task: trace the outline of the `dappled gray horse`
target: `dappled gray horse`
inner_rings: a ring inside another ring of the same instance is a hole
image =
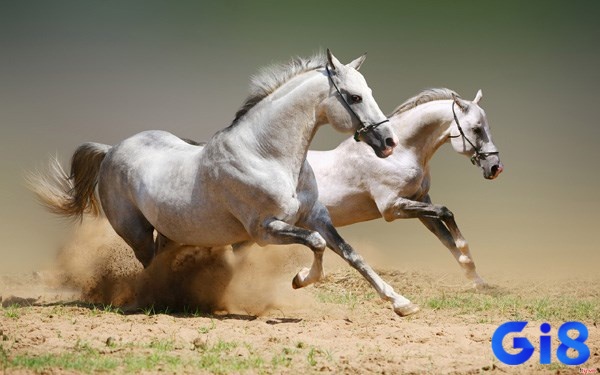
[[[63,215],[78,216],[87,211],[97,214],[102,208],[114,229],[133,249],[138,259],[145,267],[151,262],[157,247],[153,235],[181,244],[203,247],[216,247],[253,241],[261,245],[299,243],[308,246],[315,253],[312,267],[303,269],[293,279],[293,286],[299,288],[310,284],[322,278],[322,255],[327,245],[364,276],[384,299],[391,301],[395,312],[402,316],[413,313],[419,309],[383,281],[337,233],[324,206],[317,201],[318,190],[314,176],[305,159],[308,147],[319,125],[329,123],[338,131],[355,133],[355,138],[368,144],[379,158],[391,155],[397,139],[383,114],[377,105],[363,77],[357,70],[365,59],[364,55],[344,66],[327,50],[327,57],[317,56],[311,59],[297,59],[288,64],[266,70],[253,79],[252,92],[230,126],[214,135],[204,147],[196,147],[167,132],[149,131],[137,134],[112,147],[96,143],[83,144],[73,155],[69,178],[55,162],[52,175],[33,180],[32,187],[50,210]],[[98,197],[93,192],[97,183]]]
[[[477,286],[484,286],[484,281],[477,273],[468,245],[458,228],[452,213],[447,207],[433,204],[429,195],[430,181],[429,161],[440,146],[449,142],[455,151],[470,157],[473,164],[481,168],[486,179],[494,179],[502,172],[503,166],[500,161],[497,147],[494,145],[485,112],[478,104],[482,96],[481,89],[472,102],[461,99],[452,91],[447,89],[432,89],[424,91],[398,107],[390,116],[390,122],[399,139],[399,144],[392,156],[384,160],[372,157],[364,146],[349,139],[341,143],[336,149],[328,151],[309,151],[307,158],[313,169],[317,179],[319,191],[319,199],[328,209],[334,225],[342,226],[383,217],[387,221],[405,218],[418,218],[449,250],[465,271],[468,278]]]

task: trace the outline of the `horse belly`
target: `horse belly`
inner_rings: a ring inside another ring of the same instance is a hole
[[[379,210],[372,198],[365,194],[356,194],[354,195],[344,196],[338,201],[329,201],[319,198],[320,201],[327,207],[334,226],[345,226],[360,222],[377,219],[381,217]]]
[[[211,212],[210,210],[200,213],[188,212],[181,215],[175,215],[171,214],[166,217],[159,216],[157,222],[156,229],[168,238],[176,242],[183,244],[196,246],[209,247],[223,246],[248,240],[249,236],[246,230],[238,220],[228,213],[224,212]]]
[[[172,179],[158,185],[161,189],[153,191],[141,206],[155,228],[169,239],[182,244],[208,247],[223,246],[249,239],[248,235],[242,224],[230,213],[228,209],[211,195],[204,183],[190,182],[186,184],[176,182]]]

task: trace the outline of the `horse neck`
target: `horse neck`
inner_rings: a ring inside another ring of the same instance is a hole
[[[453,118],[451,110],[451,100],[437,100],[419,105],[407,111],[394,116],[391,119],[392,125],[399,139],[399,148],[409,150],[414,153],[417,159],[423,166],[427,165],[437,150],[445,143],[449,140],[451,126]]]
[[[247,145],[246,151],[257,153],[261,157],[276,160],[286,166],[293,174],[298,175],[303,164],[310,144],[320,123],[318,109],[320,102],[325,99],[329,91],[329,85],[326,76],[320,71],[312,71],[301,74],[287,82],[270,95],[262,100],[246,114],[232,130],[239,133],[235,135],[236,141]]]

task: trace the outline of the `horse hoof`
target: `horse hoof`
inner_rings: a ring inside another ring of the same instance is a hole
[[[399,315],[399,316],[404,317],[414,314],[420,310],[420,309],[417,304],[410,303],[410,304],[394,308],[394,312]]]
[[[303,287],[299,279],[299,275],[296,275],[293,280],[292,283],[293,290],[294,289],[298,289]]]
[[[308,268],[303,268],[294,278],[292,282],[292,285],[293,289],[298,289],[303,287],[307,285],[306,280],[310,271]]]

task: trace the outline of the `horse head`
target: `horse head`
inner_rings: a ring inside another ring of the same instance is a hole
[[[451,139],[452,146],[456,152],[469,156],[473,164],[479,166],[483,171],[484,178],[489,179],[495,179],[503,171],[504,167],[500,160],[498,148],[493,143],[490,129],[485,112],[479,105],[483,92],[479,89],[473,101],[464,100],[453,94],[452,108],[454,117],[454,123],[452,124]]]
[[[382,158],[386,157],[392,154],[394,148],[398,143],[398,139],[394,133],[385,116],[374,99],[372,92],[362,74],[358,70],[366,58],[366,54],[359,57],[348,64],[344,65],[327,49],[327,57],[326,74],[328,75],[331,88],[329,96],[323,103],[323,110],[329,123],[337,130],[342,132],[355,131],[355,140],[364,142],[371,146],[377,155]]]

